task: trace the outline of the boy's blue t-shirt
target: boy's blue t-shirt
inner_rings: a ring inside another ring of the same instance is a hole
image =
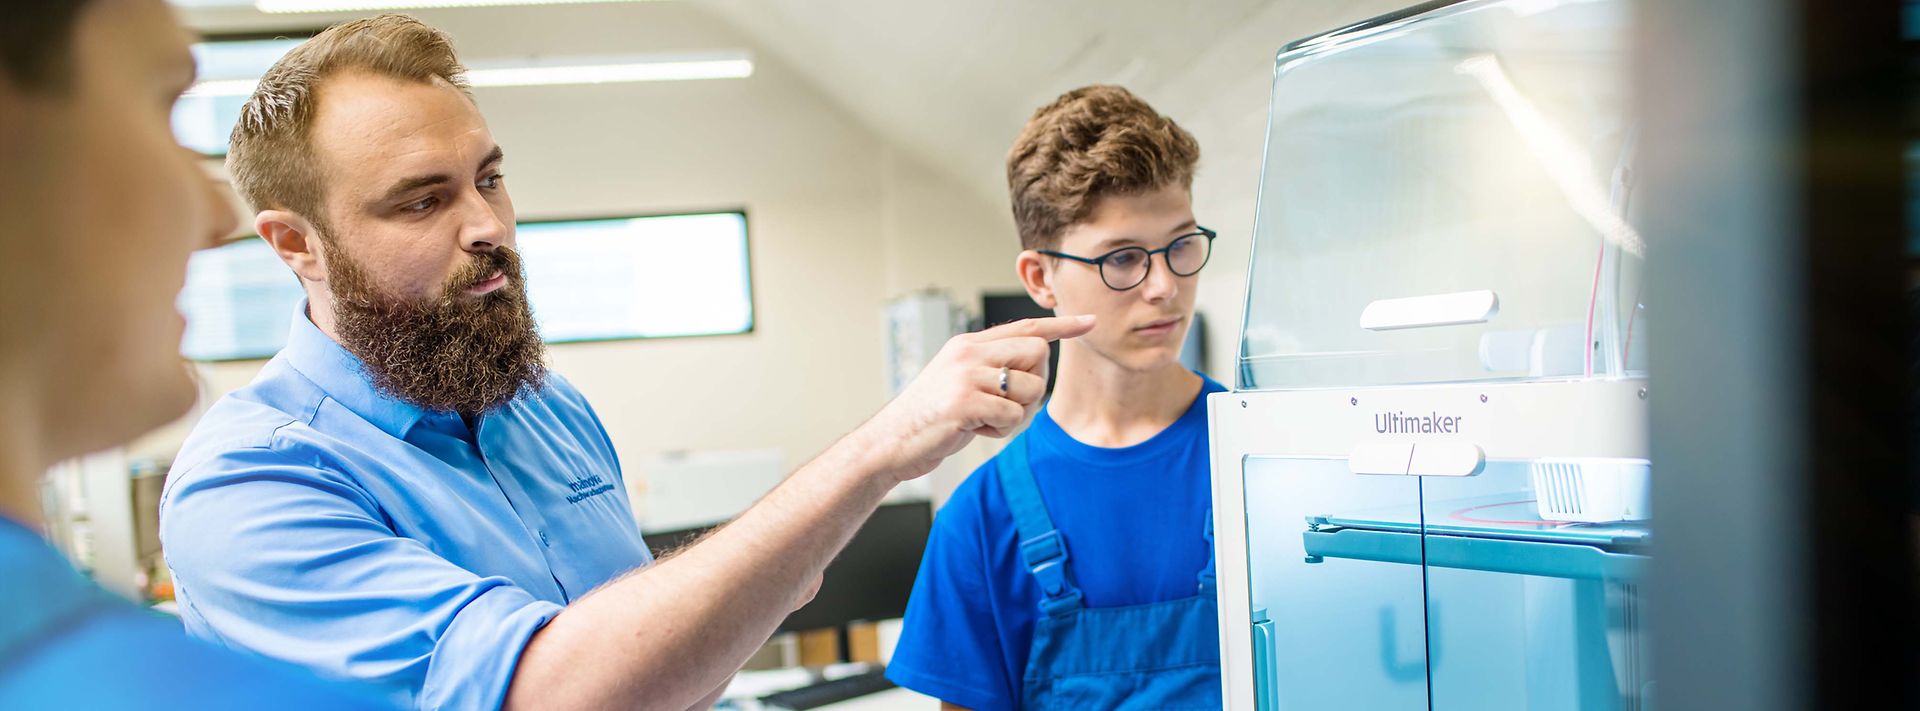
[[[1151,439],[1125,448],[1100,448],[1073,440],[1043,408],[1026,431],[1031,467],[1051,518],[1067,543],[1071,571],[1088,607],[1117,607],[1183,599],[1197,595],[1198,576],[1211,555],[1203,534],[1210,509],[1210,463],[1205,396],[1226,388],[1207,378],[1202,389],[1183,416]],[[1019,536],[1000,484],[996,461],[988,461],[962,483],[936,516],[899,639],[886,673],[895,683],[953,704],[982,711],[1017,708],[1041,595],[1018,550]]]

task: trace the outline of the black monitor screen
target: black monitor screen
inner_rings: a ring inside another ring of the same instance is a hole
[[[930,503],[922,501],[882,505],[827,567],[821,589],[811,603],[790,615],[780,626],[781,631],[808,630],[841,626],[854,621],[898,618],[903,617],[929,534],[933,513]],[[696,540],[707,528],[647,533],[644,540],[656,556],[663,556]]]
[[[991,327],[1022,319],[1050,317],[1054,315],[1052,310],[1041,307],[1024,292],[990,293],[983,295],[982,308],[984,327]],[[1058,341],[1050,343],[1048,380],[1045,392],[1049,397],[1052,392],[1058,369],[1059,345]]]

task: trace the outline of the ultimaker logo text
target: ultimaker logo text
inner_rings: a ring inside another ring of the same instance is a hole
[[[1436,433],[1451,434],[1460,432],[1463,417],[1455,416],[1442,416],[1436,411],[1426,416],[1409,416],[1404,412],[1387,412],[1374,415],[1374,428],[1377,433],[1386,434],[1432,434]]]

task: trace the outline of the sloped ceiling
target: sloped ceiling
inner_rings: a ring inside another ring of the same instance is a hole
[[[1190,111],[1223,109],[1254,118],[1266,102],[1264,86],[1247,81],[1265,72],[1276,49],[1289,40],[1387,11],[1411,0],[968,0],[945,2],[883,0],[664,0],[626,4],[419,11],[429,22],[480,17],[509,24],[525,13],[558,13],[592,25],[594,16],[634,30],[634,52],[648,51],[674,33],[668,26],[703,13],[753,39],[755,53],[781,62],[901,150],[995,204],[1004,203],[1003,158],[1011,140],[1034,109],[1068,89],[1091,83],[1122,83],[1152,101],[1176,101]],[[201,5],[181,9],[189,24],[206,33],[241,33],[321,26],[365,13],[283,16],[262,15],[238,0],[190,0]],[[1187,116],[1170,105],[1162,108],[1187,123]]]
[[[1087,1],[898,2],[891,0],[714,0],[698,4],[754,37],[906,151],[953,174],[964,185],[987,191],[996,202],[1004,200],[1002,162],[1013,137],[1033,110],[1069,88],[1098,82],[1151,87],[1179,74],[1223,36],[1275,3],[1258,0],[1212,0],[1207,2]]]

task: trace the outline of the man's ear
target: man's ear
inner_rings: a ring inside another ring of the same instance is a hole
[[[1056,308],[1057,301],[1050,283],[1050,274],[1045,260],[1048,258],[1034,250],[1024,250],[1016,258],[1016,271],[1024,287],[1032,300],[1040,306],[1050,310]]]
[[[275,252],[304,282],[326,282],[325,258],[319,253],[320,243],[316,230],[310,221],[294,212],[278,209],[259,211],[254,220],[255,230]]]

